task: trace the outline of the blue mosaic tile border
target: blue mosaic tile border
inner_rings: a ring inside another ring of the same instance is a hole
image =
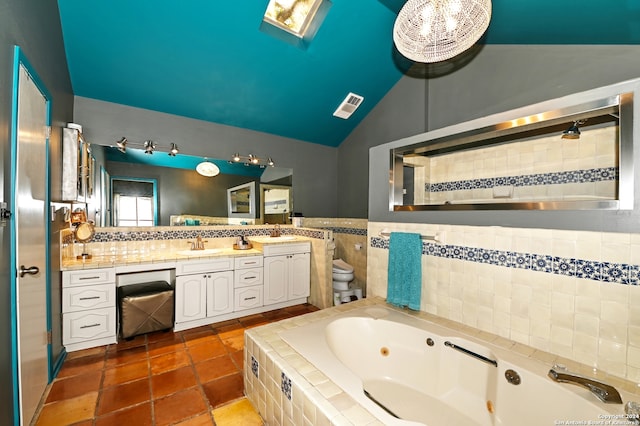
[[[565,275],[583,279],[587,279],[611,283],[630,285],[640,285],[640,266],[607,262],[602,262],[554,256],[525,253],[442,244],[430,242],[423,242],[422,254],[438,257],[463,260],[474,262],[485,263],[505,267],[523,269],[560,275]],[[389,238],[373,237],[370,244],[372,248],[389,249]]]
[[[348,234],[353,235],[366,236],[368,235],[367,230],[366,228],[361,228],[339,227],[318,227],[316,228],[326,230],[333,231],[334,233],[343,234]]]
[[[96,231],[95,235],[92,242],[131,241],[165,240],[180,239],[190,239],[195,238],[199,235],[204,238],[217,238],[236,237],[243,234],[247,237],[268,236],[272,226],[261,228],[253,228],[241,227],[220,229],[216,226],[205,229],[194,229],[190,227],[182,227],[170,230],[145,230],[124,232],[118,231]],[[317,230],[293,228],[281,228],[282,235],[295,235],[318,239],[324,239],[324,234],[322,230]]]
[[[444,192],[461,190],[482,189],[490,189],[496,186],[505,186],[510,185],[516,187],[557,184],[584,183],[619,180],[619,171],[618,167],[606,167],[602,168],[585,169],[572,171],[530,174],[515,176],[507,176],[433,183],[425,183],[425,192]]]

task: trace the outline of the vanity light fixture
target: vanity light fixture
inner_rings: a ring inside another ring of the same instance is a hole
[[[153,154],[153,152],[157,150],[157,144],[151,140],[147,140],[142,143],[133,143],[128,141],[126,137],[122,137],[115,142],[115,148],[122,153],[126,154],[127,147],[132,148],[138,147],[143,149],[145,154]],[[180,152],[176,143],[171,143],[169,148],[168,155],[174,157]]]
[[[126,146],[128,142],[126,138],[125,137],[121,137],[121,139],[117,141],[116,142],[116,146],[119,151],[123,153],[126,153]]]
[[[399,52],[410,60],[423,63],[431,63],[440,62],[454,57],[470,48],[477,42],[487,29],[491,18],[492,7],[491,0],[408,0],[401,9],[395,22],[393,30],[393,40]]]
[[[217,175],[221,172],[218,166],[204,158],[204,161],[200,162],[196,167],[197,173],[203,176],[208,177],[212,177]]]
[[[237,163],[244,163],[245,166],[258,166],[264,168],[268,166],[273,167],[275,166],[275,164],[271,157],[268,157],[267,160],[262,159],[252,154],[247,155],[249,156],[243,156],[238,153],[234,153],[232,158],[229,162],[230,164]]]
[[[580,137],[580,133],[579,126],[585,124],[586,120],[577,120],[573,122],[573,123],[567,130],[563,131],[561,138],[566,139],[579,139]]]
[[[154,149],[155,151],[156,146],[153,142],[153,141],[148,140],[144,142],[143,146],[144,148],[145,154],[153,154]]]

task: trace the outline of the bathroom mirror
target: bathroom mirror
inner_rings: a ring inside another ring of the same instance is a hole
[[[256,185],[264,183],[283,183],[292,187],[293,169],[281,167],[254,168],[238,164],[231,164],[227,161],[208,157],[209,161],[214,161],[220,167],[221,173],[214,177],[199,176],[195,171],[195,166],[202,158],[180,153],[175,158],[159,151],[152,155],[147,155],[135,149],[126,149],[126,156],[109,146],[100,146],[93,144],[96,155],[97,166],[103,169],[103,177],[98,176],[101,182],[106,182],[106,191],[101,191],[105,196],[94,201],[101,214],[96,217],[96,225],[109,227],[115,226],[111,203],[112,197],[109,193],[111,176],[128,177],[135,179],[155,179],[156,185],[155,201],[157,217],[156,225],[161,226],[177,225],[171,221],[172,216],[202,216],[217,219],[210,222],[201,222],[201,225],[219,225],[225,223],[228,216],[227,189],[246,183],[250,179],[255,181]],[[256,209],[256,219],[261,213]],[[256,200],[260,199],[256,188]]]
[[[583,103],[499,122],[479,128],[473,128],[448,134],[428,133],[436,136],[390,150],[390,211],[533,209],[538,210],[633,209],[633,93],[623,93]],[[464,123],[453,127],[466,128]]]
[[[228,218],[241,218],[254,219],[256,216],[256,186],[254,181],[243,184],[227,189]]]

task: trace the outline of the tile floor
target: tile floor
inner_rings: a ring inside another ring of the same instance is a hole
[[[69,353],[57,377],[45,392],[35,425],[73,425],[80,426],[137,425],[190,425],[244,426],[263,425],[262,420],[243,394],[243,367],[244,329],[317,310],[313,305],[304,304],[179,332],[156,332],[112,345]]]

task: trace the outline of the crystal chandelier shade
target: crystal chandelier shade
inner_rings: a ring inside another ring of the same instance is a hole
[[[477,42],[487,29],[491,18],[491,0],[409,0],[401,9],[395,22],[393,32],[393,40],[399,52],[407,58],[417,62],[428,63],[440,62],[454,57],[467,50]]]

